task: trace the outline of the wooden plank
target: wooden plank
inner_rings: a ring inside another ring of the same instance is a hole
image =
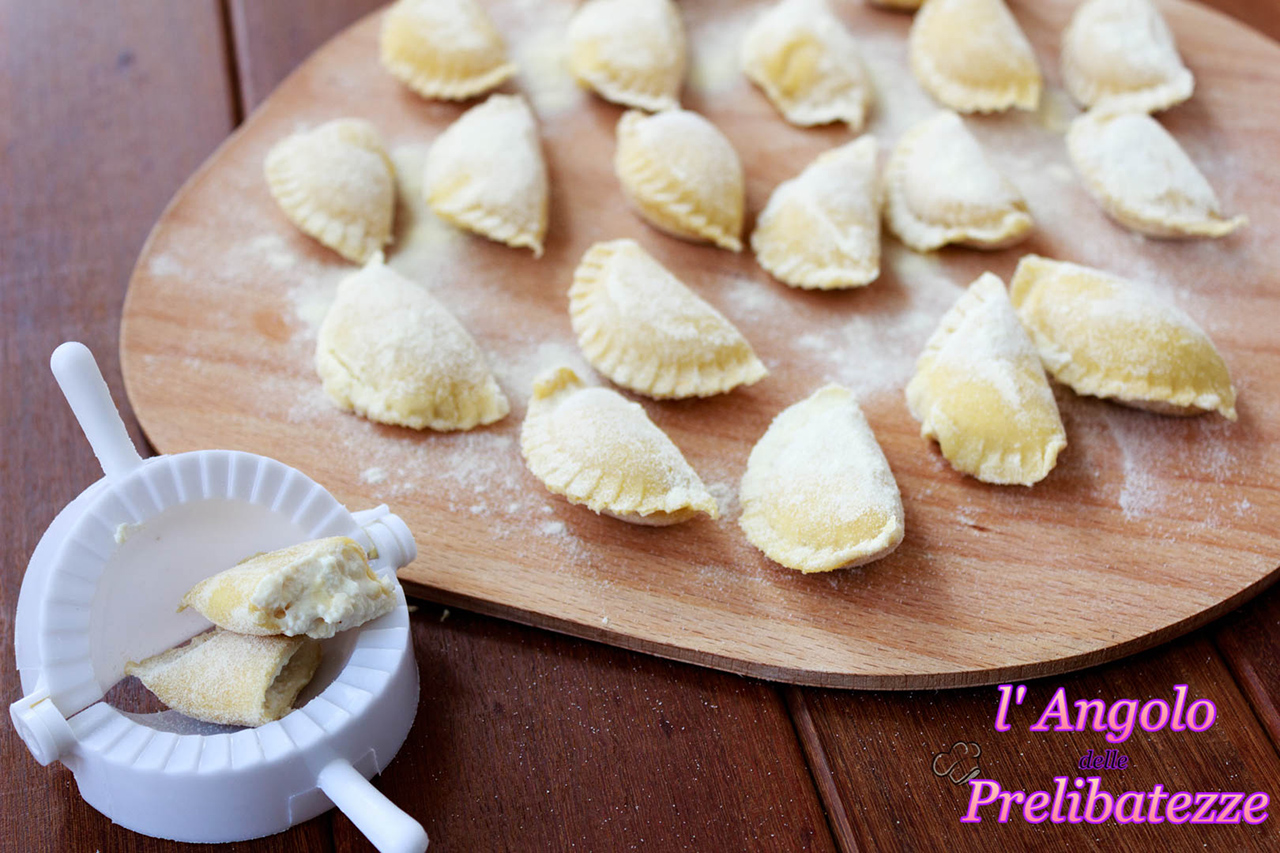
[[[1260,723],[1276,746],[1280,750],[1280,595],[1272,591],[1224,621],[1215,634],[1217,645],[1245,695],[1253,707]]]
[[[1070,677],[1032,682],[1023,705],[1009,714],[1010,732],[993,730],[998,693],[994,687],[935,693],[868,694],[804,690],[824,759],[831,768],[841,802],[848,811],[859,845],[876,850],[929,850],[942,838],[951,851],[1006,849],[1076,849],[1132,851],[1208,849],[1273,850],[1277,833],[1271,820],[1261,826],[1121,825],[1028,824],[1018,814],[1002,825],[986,810],[981,825],[967,826],[958,822],[967,807],[971,786],[934,775],[934,758],[958,743],[977,743],[980,778],[996,779],[1006,790],[1053,790],[1055,776],[1101,776],[1103,789],[1118,794],[1126,790],[1150,790],[1157,782],[1169,790],[1271,792],[1280,774],[1280,761],[1208,638],[1202,633],[1160,651]],[[1093,731],[1033,733],[1028,730],[1059,685],[1065,688],[1069,703],[1079,699],[1173,699],[1173,684],[1189,685],[1189,702],[1205,697],[1217,704],[1217,721],[1207,732],[1136,732],[1127,742],[1115,746]],[[1115,748],[1129,757],[1129,769],[1081,772],[1076,765],[1086,750]]]
[[[322,44],[350,24],[385,4],[385,0],[226,0],[235,44],[236,72],[245,112],[251,111],[300,63]]]
[[[377,784],[424,824],[432,838],[432,850],[835,850],[780,696],[771,685],[587,643],[476,615],[424,605],[412,620],[421,681],[420,709],[408,742]],[[336,815],[334,829],[337,850],[367,850],[367,843],[344,817]]]
[[[1215,635],[1215,641],[1262,724],[1276,746],[1280,749],[1280,593],[1272,591],[1224,621]],[[1208,4],[1253,26],[1274,39],[1280,39],[1280,6],[1261,0],[1205,0]]]
[[[16,601],[27,558],[55,513],[102,474],[48,371],[48,356],[59,342],[78,338],[93,349],[136,442],[143,448],[141,433],[128,413],[116,353],[120,308],[128,275],[147,232],[173,193],[232,127],[231,100],[218,3],[208,0],[175,3],[153,0],[93,4],[50,0],[38,3],[0,3],[0,201],[0,314],[5,325],[0,355],[0,430],[7,438],[0,460],[0,498],[6,523],[6,546],[0,562],[0,638],[11,649]],[[119,829],[79,799],[70,771],[61,765],[38,767],[7,722],[0,726],[0,774],[5,779],[0,797],[0,847],[10,850],[173,850],[178,846]],[[330,846],[329,819],[325,816],[279,840],[241,845],[240,850],[324,850]],[[0,671],[0,693],[8,703],[22,694],[10,650]]]

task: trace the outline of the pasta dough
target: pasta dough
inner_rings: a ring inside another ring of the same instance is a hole
[[[794,287],[825,290],[863,286],[880,276],[880,190],[876,167],[878,147],[874,137],[865,137],[821,154],[796,177],[779,185],[771,196],[751,236],[751,245],[761,266],[778,279]]]
[[[385,13],[381,33],[380,51],[383,65],[394,76],[424,98],[462,100],[473,97],[496,87],[516,73],[516,66],[508,60],[503,41],[482,7],[474,0],[399,0]]]
[[[338,405],[375,421],[418,429],[463,430],[497,421],[506,415],[510,406],[488,368],[477,344],[455,318],[427,291],[386,266],[380,257],[339,284],[336,297],[319,330],[315,364],[325,391]]]
[[[391,242],[395,202],[395,182],[393,168],[377,130],[367,121],[349,118],[330,121],[311,130],[293,134],[277,143],[266,156],[264,169],[269,190],[287,216],[299,229],[351,261],[362,263]]]
[[[1226,364],[1208,336],[1186,314],[1140,285],[1092,268],[1030,255],[1021,259],[1011,285],[1011,297],[1049,372],[1059,381],[1081,394],[1108,398],[1124,404],[1166,414],[1195,415],[1215,410],[1234,422],[1236,394]]]
[[[909,37],[909,63],[918,81],[942,105],[960,112],[996,112],[1014,107],[1034,111],[1038,106],[1042,85],[1041,75],[1031,47],[1003,0],[927,0],[913,19]]]
[[[754,384],[768,373],[744,337],[725,317],[689,289],[631,239],[593,244],[578,266],[569,292],[571,321],[581,347],[591,365],[620,386],[657,399],[703,397],[726,392],[741,384]]]
[[[1180,58],[1172,35],[1161,14],[1150,0],[1088,0],[1077,8],[1063,36],[1061,58],[1064,83],[1074,99],[1085,107],[1114,112],[1123,111],[1151,112],[1165,109],[1189,99],[1194,89],[1194,78]]]
[[[776,562],[807,574],[861,565],[886,556],[898,546],[904,536],[904,514],[899,490],[889,465],[851,391],[833,383],[781,412],[752,450],[740,488],[742,510],[740,525],[750,542]]]
[[[782,0],[759,17],[747,34],[743,43],[741,61],[744,74],[761,88],[787,121],[798,126],[812,126],[844,120],[856,134],[864,126],[873,95],[871,79],[861,58],[857,44],[846,28],[832,13],[825,0]]]
[[[372,572],[362,547],[348,537],[329,537],[252,557],[197,584],[183,597],[181,610],[190,606],[219,627],[242,634],[295,636],[303,635],[322,640],[388,613],[395,605],[394,585]]]
[[[535,257],[541,257],[548,220],[548,178],[535,119],[525,100],[521,96],[493,95],[486,102],[467,111],[434,141],[427,156],[424,181],[428,204],[438,216],[456,225],[507,245],[532,249]]]
[[[288,713],[298,694],[313,677],[321,657],[320,642],[305,637],[253,636],[216,629],[192,638],[188,643],[136,663],[131,661],[126,664],[125,674],[135,676],[167,706],[191,718],[222,725],[257,726],[279,719]]]
[[[745,196],[743,168],[729,140],[704,117],[686,110],[672,110],[649,116],[632,110],[623,115],[618,125],[615,169],[627,197],[643,218],[659,229],[687,240],[709,242],[736,252],[741,250],[740,235],[744,216]]]
[[[1087,113],[1073,121],[1066,139],[1071,160],[1090,193],[1113,219],[1130,229],[1150,236],[1168,238],[1223,237],[1248,223],[1247,216],[1223,217],[1216,193],[1176,140],[1152,117],[1143,113]]]
[[[670,0],[587,0],[575,13],[568,30],[570,67],[575,77],[608,101],[653,112],[679,108],[679,95],[686,69],[686,41],[678,7]]]
[[[905,392],[911,413],[921,424],[921,436],[938,441],[942,453],[955,469],[988,483],[1032,485],[1047,476],[1067,442],[1055,399],[1036,351],[1016,315],[1001,280],[988,272],[975,281],[943,318],[928,342]]]
[[[890,229],[909,247],[923,253],[951,243],[986,249],[1003,248],[1023,240],[1035,226],[1024,198],[1017,188],[991,165],[979,144],[957,114],[944,111],[910,129],[898,143],[886,167],[886,218]]]
[[[544,373],[536,380],[521,434],[521,449],[530,471],[553,492],[597,512],[637,524],[660,526],[683,522],[701,513],[717,519],[719,506],[677,448],[649,418],[641,406],[606,388],[587,387],[571,369],[563,366]]]

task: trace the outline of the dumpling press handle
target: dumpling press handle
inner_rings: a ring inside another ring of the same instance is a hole
[[[133,444],[113,402],[107,385],[90,351],[82,343],[66,341],[55,350],[51,358],[51,369],[64,395],[92,448],[107,478],[111,480],[119,479],[142,464],[142,460]]]
[[[345,760],[337,759],[325,766],[317,778],[317,785],[381,853],[424,853],[429,843],[427,834],[419,823],[392,803]]]

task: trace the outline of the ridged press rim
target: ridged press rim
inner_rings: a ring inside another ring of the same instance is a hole
[[[96,753],[110,763],[167,772],[213,772],[240,769],[279,759],[294,749],[303,749],[354,722],[384,691],[408,649],[409,621],[402,591],[397,587],[397,608],[359,631],[347,662],[329,686],[304,706],[273,723],[232,733],[209,735],[183,735],[151,729],[103,701],[89,652],[89,621],[97,583],[116,545],[114,535],[120,524],[140,524],[172,507],[199,500],[238,499],[285,514],[310,538],[357,534],[357,525],[350,512],[325,489],[297,470],[272,459],[238,451],[213,450],[154,457],[116,484],[110,482],[77,519],[51,561],[47,596],[41,601],[40,662],[45,681],[61,712],[74,714],[70,725],[79,734],[77,750]],[[53,657],[45,651],[54,644],[65,652]]]

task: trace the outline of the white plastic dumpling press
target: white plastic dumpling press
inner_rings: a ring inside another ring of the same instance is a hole
[[[54,352],[51,367],[105,474],[57,515],[33,553],[22,584],[16,616],[15,645],[24,696],[9,708],[17,731],[42,766],[60,760],[73,771],[82,797],[114,822],[147,835],[183,841],[226,842],[270,835],[338,806],[383,853],[416,853],[427,848],[427,833],[366,781],[389,763],[406,738],[416,712],[419,686],[404,595],[394,573],[417,555],[408,527],[384,506],[352,514],[322,487],[296,470],[272,459],[242,452],[207,450],[141,459],[130,440],[90,351],[79,343],[66,343]],[[292,711],[279,721],[243,729],[200,723],[173,711],[131,714],[101,700],[123,676],[125,664],[165,651],[210,626],[195,610],[176,612],[176,605],[189,587],[253,554],[336,534],[352,537],[367,550],[373,569],[396,584],[397,607],[383,617],[324,641],[321,666]]]

